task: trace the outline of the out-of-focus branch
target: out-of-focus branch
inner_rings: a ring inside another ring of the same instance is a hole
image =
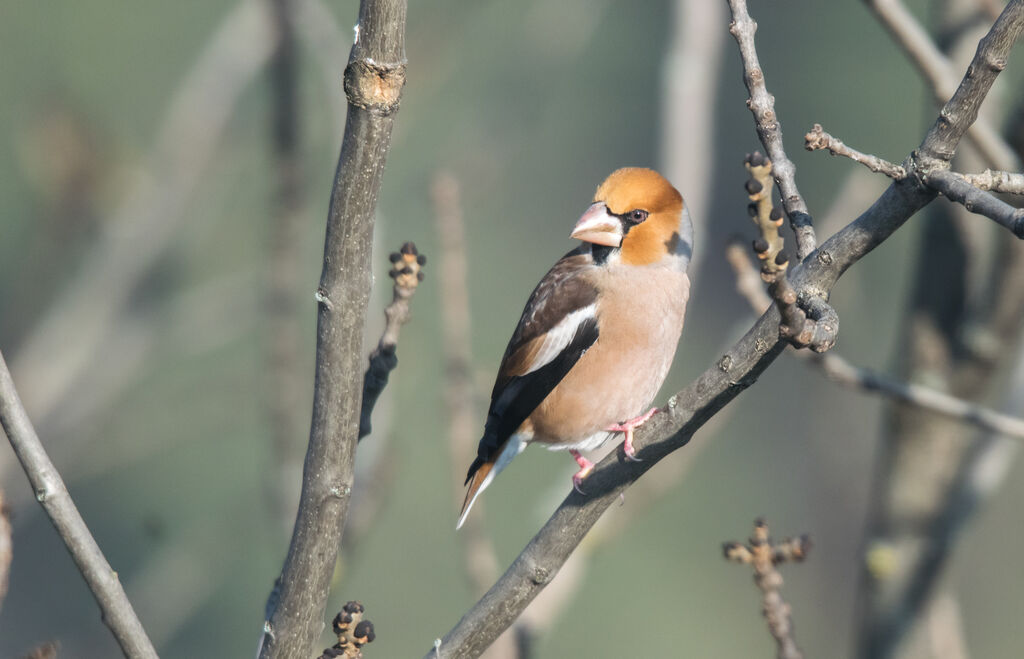
[[[827,149],[832,154],[846,157],[865,166],[873,172],[881,173],[895,180],[902,180],[906,175],[906,171],[903,167],[896,165],[874,155],[862,153],[845,145],[842,141],[824,131],[820,124],[814,124],[812,130],[805,135],[805,148],[809,151]]]
[[[359,433],[359,440],[372,433],[371,419],[373,410],[388,381],[390,372],[396,368],[398,363],[396,352],[400,329],[411,315],[409,303],[425,273],[420,269],[426,262],[426,257],[418,253],[417,249],[412,242],[405,242],[399,252],[395,252],[390,255],[392,267],[388,274],[394,281],[392,301],[384,310],[386,320],[384,330],[376,348],[369,356],[369,365],[364,376]]]
[[[952,63],[936,46],[924,28],[900,0],[864,0],[929,84],[937,104],[943,104],[952,96],[958,85],[955,70]],[[969,137],[991,167],[1009,171],[1018,171],[1019,161],[1011,149],[992,126],[982,119],[970,126]],[[992,65],[1005,66],[1005,60],[994,60],[983,64],[987,69]],[[952,157],[950,152],[945,159]]]
[[[301,333],[299,321],[299,255],[306,199],[301,156],[301,114],[298,87],[299,51],[295,25],[299,0],[270,0],[278,42],[269,66],[271,94],[270,136],[276,187],[272,213],[267,263],[264,307],[267,321],[267,365],[263,390],[270,423],[274,464],[267,482],[271,489],[276,518],[287,533],[298,488],[299,459],[305,412],[302,397],[304,376],[299,355]]]
[[[975,187],[966,181],[959,175],[948,170],[936,169],[925,173],[924,182],[950,200],[962,204],[969,211],[989,218],[1011,231],[1016,237],[1024,239],[1024,209],[1015,208],[990,194]]]
[[[757,25],[748,14],[745,0],[728,0],[733,16],[730,31],[738,43],[744,70],[744,80],[750,95],[748,106],[754,117],[759,137],[773,166],[774,174],[782,195],[782,201],[795,235],[797,260],[802,262],[817,246],[812,220],[805,203],[796,186],[795,177],[795,167],[786,155],[783,144],[781,127],[774,110],[774,97],[768,92],[754,44],[754,35]]]
[[[762,612],[768,624],[769,631],[776,642],[778,659],[803,659],[803,654],[795,642],[793,626],[791,620],[791,607],[782,597],[780,591],[784,581],[775,566],[785,562],[803,562],[811,546],[809,537],[805,535],[795,538],[788,538],[779,544],[773,544],[765,520],[759,519],[754,522],[754,531],[747,546],[737,542],[723,543],[723,554],[727,560],[752,566],[755,574],[754,582],[762,593]]]
[[[748,303],[755,312],[760,315],[772,304],[772,300],[767,293],[762,280],[753,264],[748,257],[747,248],[737,239],[733,239],[726,247],[725,255],[736,276],[736,285],[737,291]]]
[[[927,614],[927,625],[928,645],[933,657],[937,659],[970,659],[965,642],[964,625],[959,606],[955,597],[948,592],[933,601]]]
[[[22,404],[2,354],[0,352],[0,422],[16,455],[21,463],[39,502],[49,517],[94,596],[101,611],[103,620],[115,637],[125,655],[131,658],[151,658],[156,659],[157,655],[130,603],[115,572],[108,563],[77,509],[60,475],[50,460]]]
[[[925,409],[986,431],[1017,439],[1024,439],[1024,420],[973,403],[917,384],[905,383],[853,365],[837,354],[830,353],[816,358],[828,378],[838,383],[859,388],[867,392],[878,393],[911,405]]]
[[[104,232],[70,282],[45,315],[29,333],[12,362],[25,400],[42,425],[72,394],[94,364],[94,355],[139,283],[175,237],[185,214],[187,203],[213,157],[238,98],[268,60],[275,47],[275,37],[266,3],[255,0],[241,0],[228,14],[169,103],[156,143],[136,181],[104,226]]]
[[[9,518],[9,510],[5,501],[3,491],[0,489],[0,610],[2,610],[3,601],[8,591],[9,582],[10,566],[13,558],[12,531]]]
[[[878,449],[871,493],[857,611],[857,656],[884,659],[927,652],[927,634],[916,633],[956,541],[986,495],[977,496],[966,475],[980,445],[963,426],[908,405],[892,405],[886,410],[883,436]],[[973,227],[963,219],[960,207],[936,206],[925,227],[898,352],[901,380],[928,380],[960,399],[982,401],[1006,364],[1006,354],[1020,333],[1024,311],[1021,299],[1022,245],[1003,236],[993,242],[995,259],[983,237],[991,236],[988,225]],[[1009,56],[998,44],[1020,32],[1024,12],[1020,2],[1011,2],[978,46],[969,67],[973,80],[965,80],[951,101],[972,96],[969,88],[986,88]],[[929,135],[942,141],[944,134],[960,133],[977,111],[977,102],[946,110]],[[955,151],[947,144],[919,151],[919,178],[925,181],[932,171],[948,169],[943,160]],[[944,24],[960,26],[959,3],[940,3],[939,9],[947,19]],[[967,165],[968,170],[1000,166],[990,161]],[[1010,440],[1001,438],[988,446],[1011,446]],[[1005,459],[1003,450],[981,451]],[[940,162],[935,168],[926,163],[933,154]],[[984,459],[988,471],[994,463]]]
[[[462,472],[467,456],[475,454],[476,424],[474,413],[477,395],[472,373],[470,319],[465,237],[458,181],[450,173],[442,172],[435,178],[432,188],[439,252],[439,287],[442,292],[441,309],[445,380],[444,396],[448,426],[449,447],[456,486],[453,491],[455,506],[461,504],[464,493],[462,486]],[[458,535],[462,545],[465,571],[474,592],[479,595],[485,592],[499,574],[499,566],[494,548],[482,526],[483,514],[468,518]]]
[[[662,133],[660,158],[664,175],[682,189],[693,222],[695,235],[704,237],[710,211],[711,176],[714,171],[717,154],[714,144],[717,99],[725,37],[721,27],[725,20],[725,6],[721,3],[702,0],[673,0],[672,5],[672,26],[669,46],[663,63],[661,124]],[[690,263],[690,273],[699,273],[703,250],[696,250]]]
[[[801,351],[793,351],[795,357],[807,357],[809,362],[819,366],[829,379],[839,384],[859,389],[867,393],[876,393],[1003,436],[1024,440],[1024,420],[1016,418],[936,390],[912,383],[905,383],[873,371],[855,366],[834,351],[819,355],[814,355]],[[736,276],[737,290],[749,303],[753,311],[760,313],[771,301],[762,284],[755,268],[742,245],[734,241],[727,247],[726,257]]]
[[[358,31],[343,78],[349,105],[344,137],[333,186],[325,240],[324,263],[316,298],[318,302],[316,365],[312,422],[298,513],[288,554],[270,602],[260,657],[297,659],[311,656],[322,627],[329,587],[351,495],[354,461],[359,432],[363,383],[360,377],[361,343],[371,284],[370,272],[374,215],[394,121],[405,80],[405,30],[406,4],[405,0],[361,0]]]
[[[465,235],[459,182],[451,173],[441,172],[436,176],[431,188],[439,253],[439,289],[443,292],[441,299],[442,337],[445,375],[444,398],[448,422],[447,431],[453,477],[453,510],[457,510],[463,499],[462,477],[467,457],[475,454],[475,442],[478,437],[475,413],[478,396],[472,369],[471,332]],[[477,514],[467,519],[457,535],[461,545],[464,573],[475,596],[482,595],[500,574],[500,567],[494,546],[484,527],[485,515]],[[511,633],[505,633],[489,648],[485,656],[491,659],[511,659],[517,656],[516,639]]]

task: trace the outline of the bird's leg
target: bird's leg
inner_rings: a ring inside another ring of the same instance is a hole
[[[655,414],[659,409],[655,407],[642,415],[619,424],[614,424],[605,429],[610,432],[625,432],[625,438],[623,446],[623,450],[626,458],[631,461],[641,461],[635,455],[635,451],[632,444],[634,429],[640,426]]]
[[[570,448],[569,452],[579,465],[580,469],[572,478],[574,489],[581,494],[585,494],[580,486],[581,482],[593,471],[594,464],[586,458],[578,451]]]

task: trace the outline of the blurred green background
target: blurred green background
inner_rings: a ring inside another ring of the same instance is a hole
[[[37,428],[163,657],[253,656],[261,629],[264,602],[284,556],[294,501],[282,513],[274,494],[282,469],[268,421],[266,282],[276,206],[269,77],[260,71],[235,104],[228,123],[169,237],[85,369]],[[480,426],[491,377],[531,287],[571,244],[566,234],[604,176],[621,165],[662,166],[664,60],[673,24],[671,2],[438,0],[409,6],[408,77],[379,204],[374,294],[366,345],[375,343],[390,283],[386,253],[411,239],[432,259],[437,244],[429,186],[440,170],[450,171],[461,183],[466,225],[474,365],[480,374]],[[816,546],[807,564],[783,570],[800,642],[810,657],[849,657],[857,565],[881,402],[827,383],[818,372],[784,355],[703,437],[686,477],[653,505],[625,503],[607,514],[631,519],[626,531],[595,550],[585,582],[537,646],[537,656],[772,656],[749,572],[721,560],[720,542],[747,537],[753,517],[765,515],[776,535],[811,533]],[[158,131],[178,88],[234,4],[93,2],[7,2],[0,10],[0,343],[19,383],[18,352],[81,274],[127,193],[147,174],[158,188],[168,180],[147,169]],[[375,501],[357,498],[353,506],[373,505],[372,522],[344,552],[328,615],[350,599],[361,599],[378,632],[367,657],[421,656],[475,600],[460,565],[453,491],[472,455],[452,469],[445,434],[438,286],[432,260],[398,349],[400,365],[375,416],[376,432],[360,449],[358,470],[373,470]],[[934,114],[916,74],[860,2],[752,2],[759,52],[808,206],[823,217],[854,164],[803,150],[801,136],[815,121],[856,148],[898,161],[919,143]],[[754,234],[746,214],[742,154],[758,147],[734,42],[727,36],[718,90],[706,225],[695,246],[702,254],[681,346],[661,400],[699,375],[752,318],[721,255],[728,236]],[[44,641],[58,639],[65,657],[108,657],[118,652],[89,594],[7,448],[0,448],[0,481],[14,516],[14,566],[0,617],[0,656],[19,656]],[[1018,464],[1000,495],[974,520],[947,575],[962,607],[967,642],[977,658],[1018,658],[1024,587],[1019,558],[1024,471]],[[303,39],[299,64],[302,179],[306,196],[292,299],[300,326],[297,371],[304,374],[298,416],[309,423],[316,289],[321,264],[324,217],[339,144],[336,98],[345,61],[323,62],[330,51]],[[843,321],[839,349],[855,364],[890,371],[920,224],[917,218],[844,277],[832,299]],[[504,569],[566,493],[575,466],[568,457],[532,448],[486,493],[486,523]],[[347,53],[358,3],[330,1]],[[292,438],[295,452],[305,444],[305,427]]]

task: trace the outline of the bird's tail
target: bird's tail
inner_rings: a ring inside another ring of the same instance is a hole
[[[486,460],[480,457],[476,458],[469,470],[466,481],[468,486],[457,524],[456,529],[461,528],[469,512],[477,498],[490,484],[496,475],[506,467],[516,455],[524,449],[527,442],[517,435],[513,435],[501,448],[496,459]]]

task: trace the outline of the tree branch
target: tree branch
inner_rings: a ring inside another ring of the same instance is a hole
[[[363,0],[360,5],[359,28],[343,78],[349,103],[344,136],[332,193],[326,233],[323,270],[317,291],[318,311],[315,388],[309,446],[304,464],[303,485],[294,532],[279,582],[278,598],[266,624],[267,635],[259,657],[308,658],[323,627],[329,585],[350,499],[361,404],[361,342],[371,282],[370,267],[374,211],[389,148],[392,128],[405,78],[405,0]]]
[[[1024,194],[1024,174],[987,169],[979,174],[967,174],[959,173],[958,175],[971,185],[980,189],[994,192],[1020,195]]]
[[[126,595],[116,573],[110,566],[74,504],[64,482],[49,458],[22,404],[2,354],[0,352],[0,422],[28,478],[38,500],[49,517],[94,596],[102,613],[102,619],[114,635],[124,654],[132,659],[142,657],[156,659],[157,655]]]
[[[820,124],[815,123],[810,132],[805,135],[805,148],[809,151],[827,149],[833,155],[838,155],[846,157],[867,167],[870,171],[883,174],[895,180],[902,180],[906,175],[906,171],[903,167],[896,165],[874,155],[862,153],[845,145],[842,141],[825,132]]]
[[[1024,239],[1024,209],[1017,208],[1006,203],[987,192],[981,190],[964,180],[961,175],[944,169],[935,169],[926,173],[923,181],[951,201],[962,204],[969,211],[989,218],[1011,231],[1016,237]]]
[[[812,220],[805,203],[796,186],[795,177],[795,167],[786,155],[783,144],[781,127],[774,110],[774,98],[767,90],[754,43],[754,36],[757,26],[747,12],[745,0],[728,0],[734,18],[729,30],[738,43],[744,68],[744,81],[750,94],[748,106],[754,117],[759,137],[773,166],[774,174],[779,187],[783,203],[796,239],[797,260],[802,262],[817,246]]]
[[[979,43],[976,53],[954,94],[945,104],[918,151],[926,162],[933,157],[947,164],[952,158],[961,138],[976,122],[981,105],[999,73],[1005,68],[1011,48],[1024,29],[1024,4],[1016,0],[1012,0]],[[1003,155],[990,154],[979,145],[980,149],[993,166],[1008,170],[1015,169],[1016,160],[1000,138],[999,143],[1009,152]]]
[[[935,45],[926,31],[900,0],[865,0],[868,6],[929,83],[937,105],[943,103],[953,94],[957,80],[953,65]],[[971,140],[991,166],[1006,170],[1018,170],[1019,163],[1012,150],[992,127],[986,121],[980,121],[969,130]]]
[[[667,406],[638,430],[635,440],[642,462],[621,461],[617,451],[602,459],[588,479],[588,496],[570,491],[569,495],[502,576],[425,657],[440,659],[476,657],[510,624],[548,583],[607,507],[634,482],[665,456],[688,443],[694,432],[756,380],[786,346],[779,336],[779,312],[772,306],[740,340],[692,384],[669,399]],[[824,298],[842,274],[896,231],[909,217],[936,197],[934,192],[911,178],[893,183],[867,211],[836,234],[790,271],[790,282],[799,294]],[[1012,21],[999,20],[978,54],[1005,58],[1012,41],[1005,36],[1020,32]],[[929,155],[941,148],[953,152],[963,131],[930,132],[924,145]],[[957,93],[944,110],[944,117],[967,117],[980,100]],[[752,24],[736,30],[745,62],[757,62],[753,49]],[[975,95],[984,96],[991,84],[980,86],[967,79],[960,87],[970,87]],[[742,1],[730,0],[734,11],[749,21]],[[747,81],[764,79],[759,68],[748,69]],[[960,127],[962,118],[949,123]],[[773,135],[777,135],[777,124],[772,123]],[[911,169],[917,161],[909,159]],[[1011,8],[1023,1],[1015,0]]]

